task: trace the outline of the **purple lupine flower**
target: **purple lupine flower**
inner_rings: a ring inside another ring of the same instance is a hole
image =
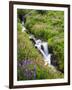
[[[23,60],[17,63],[19,63],[19,67],[20,65],[22,69],[24,74],[24,78],[25,76],[27,80],[30,79],[32,79],[32,76],[35,80],[36,78],[36,66],[35,64],[33,70],[29,68],[28,64],[29,65],[34,63],[30,60],[28,59],[24,59],[26,60]]]
[[[32,64],[32,61],[29,61],[30,64]]]
[[[21,63],[18,62],[17,65],[19,67],[21,67]]]
[[[34,72],[34,79],[36,79],[36,72]]]
[[[26,62],[27,66],[29,63],[29,61],[27,59]]]
[[[31,69],[30,71],[29,69],[28,76],[30,80],[32,77]]]
[[[36,65],[34,65],[34,71],[36,71]]]
[[[36,79],[36,65],[34,65],[34,79]]]
[[[22,63],[24,65],[26,65],[27,61],[26,63],[26,60],[23,60]]]

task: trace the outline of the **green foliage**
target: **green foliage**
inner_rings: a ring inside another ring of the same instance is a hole
[[[45,11],[45,14],[41,14],[41,11],[37,11],[35,12],[39,12],[34,15],[33,14],[30,16],[29,16],[26,18],[27,20],[25,24],[26,28],[28,28],[29,32],[30,32],[35,35],[35,37],[43,40],[44,41],[48,41],[49,47],[50,45],[53,49],[53,52],[54,54],[57,58],[58,67],[57,68],[62,71],[64,71],[64,12],[62,11]]]
[[[54,37],[48,40],[49,45],[53,48],[53,52],[56,57],[57,63],[58,64],[57,69],[61,70],[63,73],[64,69],[64,42],[63,37]]]
[[[20,80],[26,80],[25,76],[24,78],[23,70],[21,68],[17,68],[17,76],[18,74],[17,79]]]
[[[29,37],[27,33],[23,32],[25,33],[19,32],[18,33],[18,50],[17,48],[18,52],[18,55],[17,53],[18,57],[18,61],[21,61],[25,59],[26,60],[27,59],[28,61],[28,59],[32,61],[33,63],[33,65],[27,65],[29,66],[26,65],[27,68],[31,70],[33,70],[34,64],[36,64],[36,79],[45,79],[58,78],[62,78],[63,77],[62,73],[61,76],[59,73],[57,74],[56,75],[57,71],[56,73],[52,73],[53,71],[51,73],[51,68],[50,71],[48,67],[45,68],[43,58],[39,53],[37,50],[38,49],[35,49],[33,45],[30,41],[28,37]],[[25,69],[23,70],[22,68],[18,68],[18,80],[26,80],[28,79],[24,76],[23,72],[25,71]],[[33,77],[30,79],[35,79]]]
[[[22,9],[18,9],[17,12],[18,15],[25,15],[31,11],[31,10]]]
[[[17,25],[17,30],[21,32],[22,31],[22,27],[21,23],[18,22]]]
[[[17,50],[18,54],[18,60],[23,60],[24,58],[27,59],[36,60],[34,59],[41,60],[42,60],[42,57],[39,53],[36,48],[35,49],[32,43],[29,39],[29,35],[25,32],[24,33],[20,32],[18,32],[18,41],[17,39],[18,45],[18,50],[17,48],[18,52]]]
[[[36,9],[37,13],[42,14],[42,15],[47,13],[47,11],[45,10],[37,10]]]

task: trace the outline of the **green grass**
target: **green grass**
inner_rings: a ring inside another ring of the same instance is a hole
[[[23,75],[25,74],[23,73],[27,67],[28,71],[30,68],[30,71],[32,71],[34,67],[35,64],[36,66],[36,79],[49,79],[58,78],[62,78],[63,76],[63,74],[59,72],[60,73],[55,72],[55,73],[52,72],[54,71],[48,68],[50,67],[46,67],[44,64],[43,58],[36,48],[35,49],[32,43],[29,39],[29,35],[28,34],[24,32],[25,33],[19,32],[18,33],[18,50],[17,48],[18,52],[18,55],[17,53],[18,57],[18,62],[24,60],[28,60],[28,59],[34,63],[31,65],[26,65],[25,68],[19,68],[18,66],[18,80],[27,80],[27,77]],[[29,79],[35,79],[33,77]]]
[[[31,16],[26,17],[26,21],[25,25],[27,29],[28,29],[30,33],[32,33],[35,37],[44,41],[48,41],[49,46],[52,47],[53,51],[53,54],[56,56],[58,65],[57,68],[63,72],[64,70],[64,12],[62,11],[52,11],[44,12],[43,14],[39,12],[36,11],[35,15],[33,14],[29,15]]]

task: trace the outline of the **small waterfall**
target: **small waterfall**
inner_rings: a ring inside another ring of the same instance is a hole
[[[24,22],[22,20],[22,32],[26,31],[26,28],[24,26]]]
[[[45,55],[48,56],[48,43],[47,42],[43,42],[42,44],[44,49]]]
[[[36,40],[36,38],[32,35],[31,34],[29,38],[34,42],[35,46],[35,48],[36,46],[39,51],[40,51],[44,58],[45,64],[46,66],[47,62],[50,66],[51,62],[51,54],[49,54],[48,47],[48,43],[46,42],[42,42],[40,39]],[[26,31],[25,24],[24,26],[25,19],[25,18],[26,17],[22,16],[22,32]]]
[[[24,16],[22,16],[22,32],[26,31],[26,29],[24,25]]]
[[[36,38],[31,34],[29,37],[29,39],[33,41],[35,44],[36,42]]]
[[[37,48],[42,54],[44,58],[45,64],[46,66],[47,62],[50,66],[51,64],[51,54],[49,54],[48,47],[48,43],[46,42],[42,42],[39,38],[37,41],[33,35],[32,34],[29,38],[35,42],[35,47],[37,47]]]

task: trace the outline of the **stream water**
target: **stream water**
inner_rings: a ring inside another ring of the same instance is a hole
[[[45,64],[46,65],[47,64],[51,65],[51,54],[49,54],[48,45],[48,43],[46,42],[42,42],[40,39],[36,40],[36,38],[32,35],[31,34],[29,38],[35,42],[35,47],[40,51],[44,58]]]
[[[33,36],[35,35],[30,34],[29,39],[33,41],[34,43],[36,48],[40,51],[44,58],[45,64],[46,65],[47,64],[51,65],[51,54],[49,54],[48,46],[48,42],[41,41],[40,39],[37,39]],[[26,28],[24,26],[24,19],[23,17],[22,24],[22,32],[26,31]]]
[[[26,31],[26,28],[24,26],[24,22],[22,20],[22,32]]]

